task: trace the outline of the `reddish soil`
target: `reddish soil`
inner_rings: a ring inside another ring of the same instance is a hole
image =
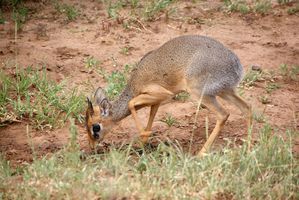
[[[290,65],[299,65],[299,20],[298,15],[287,15],[287,7],[276,7],[271,14],[264,16],[250,14],[246,15],[230,14],[217,10],[222,3],[216,1],[193,4],[186,1],[178,4],[178,15],[194,19],[198,18],[203,20],[203,24],[194,24],[178,19],[166,19],[165,14],[153,22],[144,22],[136,23],[134,28],[127,30],[115,20],[109,19],[102,4],[97,1],[65,1],[80,7],[81,15],[75,22],[65,23],[64,16],[58,16],[52,4],[43,4],[35,5],[36,11],[32,14],[19,33],[16,42],[14,36],[14,25],[12,21],[0,26],[0,65],[7,73],[11,73],[10,63],[16,61],[22,66],[32,65],[37,68],[46,66],[49,77],[59,82],[65,79],[69,82],[70,87],[77,86],[81,88],[89,87],[86,96],[98,86],[106,86],[104,80],[93,71],[89,72],[85,67],[85,61],[90,55],[102,62],[101,66],[109,72],[120,69],[126,64],[132,64],[138,62],[141,57],[149,51],[154,49],[170,39],[184,34],[194,34],[210,36],[220,41],[236,53],[246,69],[253,65],[259,66],[264,71],[271,70],[275,71],[275,82],[282,86],[268,95],[265,91],[266,81],[257,82],[254,87],[245,89],[243,97],[252,104],[254,111],[263,112],[268,123],[281,134],[288,129],[298,131],[299,101],[299,82],[286,80],[279,74],[279,65],[283,63]],[[52,131],[48,130],[34,130],[28,125],[28,136],[26,122],[19,122],[0,128],[0,152],[15,165],[32,161],[32,145],[37,155],[46,155],[62,148],[68,141],[69,135],[68,124],[63,128]],[[177,101],[161,107],[155,119],[153,130],[154,137],[163,140],[168,137],[173,141],[177,140],[184,149],[189,148],[196,107],[194,103],[188,101],[184,103]],[[219,148],[223,146],[226,138],[237,141],[238,145],[246,135],[246,123],[239,110],[229,105],[224,105],[231,114],[227,123],[214,146]],[[128,143],[133,139],[137,131],[130,115],[118,124],[104,142],[109,145],[114,144]],[[192,146],[192,152],[198,151],[205,140],[205,118],[209,119],[209,131],[215,124],[215,115],[204,108],[199,114],[198,124],[194,132],[194,138]],[[83,124],[78,124],[80,147],[85,151],[89,151],[86,135]],[[160,121],[168,112],[179,122],[174,126],[170,127]],[[146,122],[148,115],[148,109],[139,110],[139,117]],[[260,102],[260,97],[267,94],[272,101],[265,105]],[[254,133],[258,131],[264,124],[254,121]],[[299,141],[298,136],[295,140],[294,152],[298,152]],[[120,51],[123,47],[130,47],[127,56]]]

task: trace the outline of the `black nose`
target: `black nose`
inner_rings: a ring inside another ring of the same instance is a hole
[[[92,127],[94,133],[96,133],[100,131],[101,130],[101,126],[98,124],[93,124]]]

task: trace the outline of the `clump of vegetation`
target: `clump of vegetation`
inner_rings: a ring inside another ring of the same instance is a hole
[[[248,13],[250,11],[250,7],[249,6],[246,2],[247,1],[241,0],[224,0],[224,3],[226,7],[229,12],[240,12],[244,14]]]
[[[276,1],[280,4],[286,4],[292,1],[290,0],[278,0]]]
[[[267,93],[270,93],[280,88],[282,88],[280,87],[282,86],[277,83],[273,82],[269,82],[268,84],[267,82],[266,89]]]
[[[72,134],[73,142],[61,151],[55,153],[50,157],[39,159],[34,159],[32,163],[25,166],[20,170],[12,168],[4,158],[0,155],[0,186],[3,199],[57,199],[61,198],[68,199],[179,199],[217,199],[225,197],[231,199],[245,199],[249,197],[253,199],[298,199],[297,189],[298,183],[297,175],[299,170],[298,161],[292,152],[292,146],[293,138],[296,133],[288,131],[286,141],[278,134],[274,134],[270,126],[265,125],[258,135],[257,141],[250,152],[247,151],[246,141],[242,146],[234,145],[234,148],[225,147],[220,151],[213,152],[201,159],[183,152],[179,146],[174,144],[167,145],[160,143],[156,149],[151,151],[145,150],[141,153],[133,149],[131,145],[120,148],[113,148],[104,154],[88,155],[81,159],[82,154],[75,145],[76,131],[74,124],[70,130]]]
[[[101,62],[92,56],[89,56],[85,61],[85,67],[89,70],[94,70],[92,69],[99,70],[99,65],[100,67]]]
[[[254,86],[256,82],[260,81],[262,78],[262,72],[250,69],[246,72],[246,73],[241,83],[241,85],[248,87]]]
[[[177,124],[177,119],[170,114],[168,112],[167,114],[161,121],[165,123],[170,127],[176,124]]]
[[[253,12],[263,14],[264,14],[268,13],[271,8],[272,5],[270,0],[254,0],[253,2],[249,2],[244,0],[224,0],[224,4],[228,12],[239,12],[243,14],[248,14],[246,13]]]
[[[5,19],[2,12],[2,8],[6,8],[10,9],[12,14],[11,15],[12,19],[15,23],[16,32],[17,31],[21,29],[22,29],[23,24],[28,20],[29,9],[24,5],[24,1],[22,0],[1,0],[0,3],[0,24],[3,24],[5,21]]]
[[[269,96],[265,95],[262,95],[259,99],[262,104],[267,104],[271,102],[271,98],[270,100]]]
[[[173,12],[173,10],[167,10],[167,6],[168,8],[173,2],[174,4],[175,0],[151,0],[150,3],[145,6],[144,11],[144,19],[147,21],[152,21],[156,19],[158,14],[163,11],[166,10],[166,12]]]
[[[0,11],[0,24],[4,24],[5,23],[5,19],[1,10]]]
[[[110,1],[105,0],[107,1],[103,1],[107,3],[105,4],[108,4],[107,13],[109,17],[110,18],[117,19],[119,15],[118,12],[118,10],[122,8],[125,5],[124,2],[120,1],[117,1],[113,2],[109,0]]]
[[[265,123],[266,121],[266,119],[264,115],[264,111],[262,112],[253,112],[253,119],[259,123]]]
[[[272,4],[271,5],[271,0],[256,0],[254,4],[253,11],[257,13],[264,14],[268,13],[271,8]]]
[[[129,46],[124,46],[126,47],[122,47],[120,53],[124,55],[130,55],[130,50],[133,48]]]
[[[136,19],[146,21],[153,21],[159,18],[160,17],[160,13],[164,12],[168,16],[174,12],[174,10],[170,5],[177,1],[175,0],[156,0],[146,1],[132,0],[126,1],[122,0],[120,1],[106,0],[101,1],[103,2],[106,8],[108,16],[113,19],[119,20],[121,18],[120,16],[123,10],[128,7],[131,7],[132,9],[129,13],[130,16],[126,16],[125,18],[130,18],[126,21],[124,21],[125,25],[123,26],[128,27],[128,25],[127,25],[131,20],[136,21]]]
[[[64,83],[58,84],[48,79],[44,70],[41,72],[34,70],[30,67],[23,69],[17,67],[14,76],[10,76],[1,71],[0,72],[1,81],[0,88],[1,93],[0,96],[0,121],[1,127],[7,123],[15,121],[24,120],[29,121],[35,128],[42,129],[46,127],[53,128],[62,125],[66,121],[68,117],[72,116],[81,122],[83,121],[83,117],[81,113],[83,109],[85,98],[81,95],[75,89],[67,91]]]
[[[289,8],[287,12],[290,16],[291,15],[295,14],[299,12],[299,3],[297,3],[295,7]]]
[[[54,1],[54,5],[56,10],[58,10],[56,11],[65,15],[68,21],[72,21],[76,20],[80,13],[78,9],[77,9],[72,5],[67,4],[63,4],[57,1]]]
[[[189,99],[190,98],[190,94],[187,92],[180,92],[179,94],[175,95],[174,99],[179,101],[183,101],[183,102]]]
[[[286,65],[288,64],[281,64],[280,67],[280,71],[281,75],[287,79],[288,80],[298,81],[299,79],[299,67],[298,65],[290,66]]]

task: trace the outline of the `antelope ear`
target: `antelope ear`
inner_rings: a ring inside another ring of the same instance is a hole
[[[93,107],[92,103],[88,97],[87,96],[87,101],[88,105],[87,112],[91,115],[95,114],[94,113]]]
[[[100,106],[101,102],[105,99],[107,99],[105,93],[105,92],[100,86],[96,91],[94,95],[94,99],[96,103],[96,104]]]
[[[107,98],[105,94],[105,92],[100,86],[96,91],[94,95],[95,101],[97,104],[98,105],[100,106],[101,110],[101,115],[105,117],[109,116],[109,113],[111,106],[112,108],[111,104]]]
[[[101,109],[101,115],[105,117],[109,116],[110,112],[109,114],[110,109],[112,106],[110,102],[106,99],[103,99],[100,105]]]

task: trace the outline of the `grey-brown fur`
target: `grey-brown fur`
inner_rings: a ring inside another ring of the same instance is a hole
[[[193,84],[198,89],[197,93],[200,94],[206,81],[206,85],[204,93],[206,95],[216,95],[223,90],[235,88],[241,79],[242,78],[243,68],[237,56],[230,50],[217,41],[211,38],[203,36],[190,35],[178,37],[166,43],[159,48],[148,53],[141,59],[137,66],[131,73],[131,78],[128,82],[128,86],[124,90],[118,99],[112,103],[112,119],[118,121],[124,118],[130,114],[128,107],[128,103],[139,91],[139,87],[133,86],[149,82],[163,83],[166,88],[174,84],[174,81],[181,78],[185,78],[191,81],[197,81]],[[180,76],[178,71],[182,71],[182,77],[173,78],[175,76]]]
[[[243,69],[237,56],[231,51],[215,40],[211,38],[203,36],[190,35],[188,36],[181,36],[169,41],[159,48],[146,55],[141,61],[133,72],[129,82],[132,85],[137,84],[134,82],[147,82],[151,81],[164,83],[166,85],[173,85],[174,76],[177,76],[177,71],[183,71],[182,75],[187,79],[197,80],[198,89],[201,90],[204,82],[210,73],[206,86],[205,94],[210,95],[215,95],[220,91],[224,89],[232,89],[238,84],[242,77]],[[140,77],[135,81],[134,77]]]

